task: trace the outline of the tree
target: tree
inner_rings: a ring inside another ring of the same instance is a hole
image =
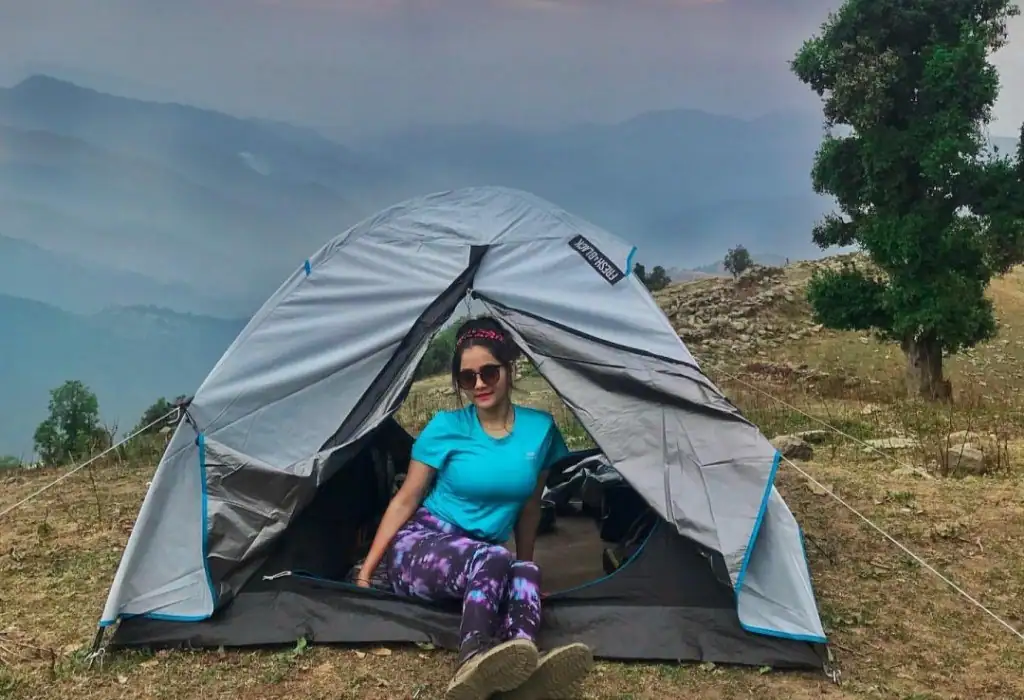
[[[662,266],[655,266],[649,275],[647,272],[645,266],[639,263],[634,263],[633,274],[651,291],[657,291],[664,288],[670,284],[671,280],[666,271]]]
[[[811,238],[820,247],[859,245],[871,260],[871,270],[852,265],[813,276],[807,294],[818,322],[834,329],[874,331],[878,338],[898,342],[906,356],[907,392],[929,399],[948,399],[951,387],[943,378],[943,353],[954,353],[993,337],[997,330],[991,302],[984,295],[990,279],[1024,260],[1022,228],[1022,143],[1014,160],[994,156],[983,149],[983,134],[998,92],[998,76],[987,57],[1006,42],[1006,21],[1019,12],[1008,0],[847,0],[838,13],[830,15],[820,35],[805,42],[790,65],[796,76],[823,98],[826,134],[811,169],[814,191],[834,195],[843,215],[829,214],[815,227]],[[847,127],[848,135],[835,135],[835,126]]]
[[[414,379],[419,380],[424,378],[449,372],[454,353],[458,323],[454,323],[438,333],[431,341],[414,374]]]
[[[666,271],[662,266],[655,266],[652,270],[650,275],[646,279],[645,283],[650,291],[657,291],[664,288],[670,284],[671,280]]]
[[[143,434],[152,434],[158,432],[176,418],[177,422],[181,421],[183,415],[168,415],[176,406],[180,406],[186,399],[185,395],[178,395],[172,402],[162,396],[145,410],[132,432],[144,431]],[[168,417],[166,422],[156,422],[164,416]]]
[[[748,250],[743,245],[738,245],[728,250],[723,262],[724,269],[728,272],[735,278],[741,274],[753,264],[753,260]]]
[[[79,380],[70,380],[50,392],[49,415],[37,428],[34,435],[35,449],[44,463],[51,465],[80,460],[90,453],[96,444],[104,441],[106,436],[99,420],[98,398]]]
[[[634,263],[633,273],[642,283],[646,285],[647,281],[646,279],[647,275],[645,266],[640,263]]]

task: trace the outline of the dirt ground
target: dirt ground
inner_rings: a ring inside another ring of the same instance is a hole
[[[256,697],[355,698],[441,698],[452,660],[449,653],[420,648],[348,649],[310,647],[281,650],[140,654],[117,654],[90,669],[84,660],[109,584],[152,469],[146,467],[103,465],[91,476],[82,472],[39,498],[0,529],[0,570],[3,582],[0,606],[0,698],[216,698],[245,693]],[[1024,641],[1018,639],[789,467],[780,470],[780,488],[807,532],[809,558],[822,614],[841,671],[840,686],[817,674],[706,666],[602,663],[581,690],[580,698],[750,698],[1005,698],[1024,697]],[[1024,568],[1017,545],[1024,537],[1024,490],[1020,478],[931,479],[894,475],[891,463],[845,449],[833,458],[798,465],[1017,627],[1024,621]],[[54,477],[43,473],[6,478],[3,483],[4,505]]]
[[[954,385],[983,393],[985,401],[964,401],[949,411],[913,405],[879,394],[878,388],[899,374],[899,359],[891,349],[841,333],[793,345],[789,358],[870,378],[844,394],[816,395],[814,389],[747,375],[735,367],[719,375],[720,385],[768,435],[836,425],[848,438],[827,429],[812,458],[797,465],[1019,631],[1024,629],[1024,441],[1020,395],[1023,328],[1012,327],[1024,308],[1024,277],[1016,273],[995,287],[1001,314],[1009,326],[996,341],[950,363]],[[290,649],[116,654],[90,666],[85,659],[108,588],[153,470],[148,463],[96,463],[0,520],[0,698],[169,699],[203,698],[408,699],[441,698],[451,670],[452,655],[428,648],[326,648],[297,645]],[[860,698],[999,700],[1024,697],[1024,642],[833,498],[785,464],[779,473],[779,487],[806,532],[808,557],[823,619],[841,675],[839,685],[820,674],[713,666],[600,663],[580,691],[579,698],[673,698],[793,700]],[[956,430],[982,427],[1006,433],[1008,461],[991,475],[959,478],[940,477],[928,471],[941,438]],[[0,511],[61,474],[60,470],[0,472]],[[443,392],[440,382],[427,382],[403,411],[413,424],[437,405]],[[924,447],[883,455],[866,450],[862,441],[894,434],[918,438]],[[548,406],[551,398],[534,379],[523,384],[524,400]]]

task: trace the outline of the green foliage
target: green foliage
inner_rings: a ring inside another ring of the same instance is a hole
[[[453,324],[440,332],[432,339],[415,373],[416,380],[449,372],[455,347],[457,324]]]
[[[648,275],[645,266],[639,263],[634,263],[633,274],[652,292],[657,291],[664,288],[670,284],[671,280],[666,271],[662,266],[655,266]]]
[[[22,461],[16,457],[8,455],[0,455],[0,472],[7,470],[16,469],[22,467]]]
[[[851,268],[817,275],[809,287],[809,299],[818,321],[835,329],[874,329],[880,336],[899,341],[909,356],[921,344],[953,353],[988,339],[997,333],[993,307],[984,294],[990,279],[1024,260],[1024,160],[995,157],[986,152],[982,135],[998,92],[998,76],[987,56],[1005,43],[1006,21],[1019,12],[1008,0],[848,0],[836,14],[830,15],[819,36],[805,42],[790,66],[799,79],[823,98],[826,127],[849,126],[850,135],[826,135],[811,170],[814,191],[835,196],[842,213],[829,215],[813,230],[813,239],[820,247],[860,245],[881,273],[876,276]],[[942,371],[940,362],[927,371]],[[930,384],[940,377],[921,377]]]
[[[180,394],[173,402],[163,397],[161,397],[145,410],[132,432],[140,431],[144,429],[143,434],[152,434],[158,432],[167,424],[162,422],[158,423],[153,423],[173,410],[176,404],[184,401],[186,397]],[[174,416],[168,416],[168,420],[172,420]]]
[[[725,270],[731,274],[734,278],[739,276],[753,264],[753,260],[748,250],[743,245],[737,245],[736,247],[729,249],[724,259],[723,264]]]
[[[94,393],[79,380],[70,380],[50,392],[49,415],[36,429],[34,437],[36,450],[44,464],[57,465],[80,460],[92,452],[95,447],[108,439],[100,424],[98,400]]]
[[[846,265],[840,270],[816,271],[808,284],[807,293],[810,304],[815,309],[818,322],[832,328],[855,330],[885,329],[892,326],[892,318],[887,313],[885,301],[886,286],[883,282],[850,265]]]
[[[655,266],[652,270],[650,275],[646,279],[645,285],[652,291],[656,291],[664,288],[670,284],[671,280],[666,271],[662,266]]]

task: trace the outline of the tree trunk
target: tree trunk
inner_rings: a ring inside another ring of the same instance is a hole
[[[907,337],[901,345],[907,361],[905,379],[908,396],[915,396],[931,401],[949,401],[952,394],[950,382],[943,377],[943,360],[941,343],[931,333],[916,337]]]

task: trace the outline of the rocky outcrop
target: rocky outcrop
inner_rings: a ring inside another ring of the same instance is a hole
[[[840,268],[851,263],[864,270],[873,267],[866,255],[855,253],[810,261],[799,261],[782,268],[755,265],[737,278],[719,276],[677,283],[655,293],[655,298],[678,333],[702,366],[710,368],[733,366],[746,360],[750,372],[762,379],[788,380],[820,387],[826,383],[840,391],[864,384],[878,384],[871,377],[833,376],[806,367],[780,363],[778,358],[796,343],[836,334],[813,321],[805,287],[815,271]],[[976,386],[984,388],[992,381],[1009,383],[1024,379],[1024,370],[1015,359],[1024,345],[1024,340],[998,337],[983,345],[963,351],[955,358],[964,374],[975,379]],[[901,362],[899,348],[894,345],[885,350],[893,354],[893,363]],[[873,341],[866,333],[849,341],[869,344]],[[1005,330],[1017,320],[1009,316],[999,319]]]
[[[823,327],[812,320],[805,294],[806,283],[815,269],[835,268],[853,256],[841,256],[820,261],[801,261],[785,268],[754,266],[735,279],[719,277],[672,285],[654,295],[682,339],[701,362],[713,364],[740,356],[749,358],[760,355],[770,359],[773,351],[785,345],[823,332]]]

